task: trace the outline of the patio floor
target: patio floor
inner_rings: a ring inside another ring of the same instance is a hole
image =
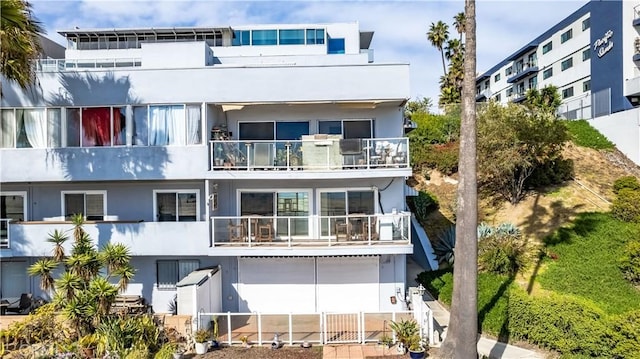
[[[390,356],[391,357],[399,355],[394,347],[388,348],[385,346],[375,344],[367,345],[344,344],[342,345],[325,345],[323,348],[323,359],[362,359],[370,357]]]

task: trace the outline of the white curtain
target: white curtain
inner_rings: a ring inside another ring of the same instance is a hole
[[[149,110],[150,114],[149,127],[149,145],[154,146],[177,145],[185,145],[186,136],[184,106],[150,106]]]
[[[15,148],[15,139],[16,127],[15,114],[13,110],[2,110],[0,120],[0,148]]]
[[[144,146],[148,145],[149,128],[147,118],[148,112],[148,108],[145,106],[137,106],[133,108],[134,130],[134,135],[133,144],[139,146]]]
[[[24,110],[24,124],[25,130],[30,147],[35,148],[47,148],[47,122],[45,118],[45,113],[44,108],[40,110]]]
[[[201,124],[201,107],[198,105],[189,105],[186,107],[187,111],[187,140],[186,144],[201,144],[201,130],[200,132]]]
[[[47,109],[47,118],[48,122],[47,127],[48,146],[51,148],[56,148],[61,147],[62,143],[62,136],[61,113],[61,109]]]

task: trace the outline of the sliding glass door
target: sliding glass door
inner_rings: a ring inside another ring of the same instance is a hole
[[[347,216],[362,216],[375,214],[375,192],[372,190],[321,190],[319,196],[319,213],[321,217],[321,236],[335,235],[336,224],[341,222],[346,224]]]
[[[259,216],[270,217],[260,221],[270,221],[275,226],[274,230],[278,237],[285,240],[289,237],[309,237],[310,192],[306,191],[288,191],[284,190],[275,192],[259,191],[261,192],[245,191],[240,192],[240,216]],[[274,222],[271,218],[276,217]]]

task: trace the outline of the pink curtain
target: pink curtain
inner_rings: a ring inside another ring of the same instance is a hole
[[[111,127],[111,108],[85,108],[82,112],[82,118],[83,138],[82,147],[99,146],[112,146]],[[114,145],[122,144],[119,135],[121,131],[121,121],[119,108],[113,110]]]

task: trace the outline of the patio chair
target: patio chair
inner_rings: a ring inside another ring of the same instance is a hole
[[[230,219],[228,226],[229,238],[229,242],[244,242],[247,237],[247,232],[245,226],[245,220],[239,220],[238,224],[234,224]]]
[[[6,312],[10,312],[20,314],[26,314],[30,312],[32,305],[32,294],[28,293],[23,293],[18,301],[9,304],[5,309]]]
[[[365,218],[362,223],[363,240],[368,240],[370,236],[372,240],[378,240],[379,238],[379,234],[377,230],[377,218],[375,217],[370,217],[370,222],[368,218]]]

